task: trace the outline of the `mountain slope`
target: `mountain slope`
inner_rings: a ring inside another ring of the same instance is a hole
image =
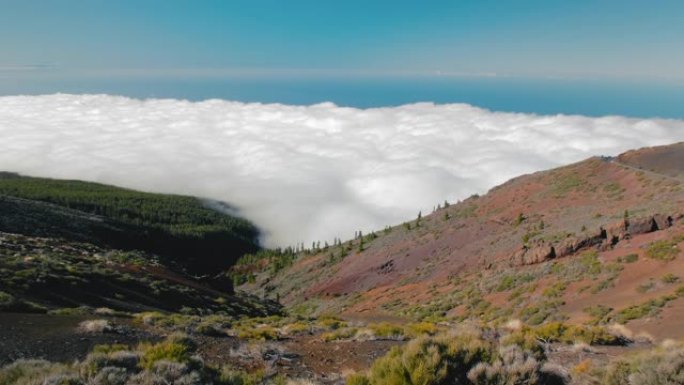
[[[0,173],[0,231],[47,237],[59,237],[67,240],[91,243],[105,247],[142,250],[157,255],[170,266],[196,274],[214,274],[229,267],[239,256],[259,249],[257,229],[248,221],[213,210],[205,203],[194,197],[145,193],[94,183],[24,177],[9,173]]]
[[[263,303],[247,296],[236,296],[228,292],[215,289],[190,277],[173,271],[157,261],[155,256],[136,251],[126,251],[102,248],[91,244],[67,242],[62,239],[31,237],[0,232],[0,311],[41,312],[52,309],[86,306],[93,308],[102,307],[118,310],[138,312],[155,310],[176,311],[183,309],[195,309],[199,312],[218,311],[237,316],[246,314],[265,315],[278,311],[278,307],[268,303]]]
[[[208,203],[193,197],[145,193],[94,183],[25,177],[10,173],[0,173],[0,311],[40,312],[65,307],[107,307],[115,310],[134,311],[158,310],[167,311],[220,312],[236,316],[247,315],[267,315],[279,311],[278,305],[233,292],[232,282],[223,272],[245,253],[259,250],[257,229],[247,221],[207,207]]]
[[[684,273],[680,252],[683,233],[684,193],[681,177],[684,162],[676,162],[684,153],[682,143],[660,148],[634,151],[615,158],[593,158],[569,166],[519,177],[494,188],[483,197],[475,196],[416,220],[327,249],[308,251],[288,268],[275,275],[265,272],[257,274],[256,283],[242,286],[245,290],[276,296],[292,307],[317,312],[345,312],[350,316],[388,316],[418,318],[454,317],[499,320],[518,318],[535,323],[553,319],[585,319],[600,315],[595,322],[630,321],[622,310],[671,295],[663,304],[643,307],[641,318],[669,312],[668,306],[684,307],[675,292]],[[673,260],[661,260],[649,254],[659,247],[672,251]],[[684,336],[684,330],[678,328],[677,333]]]

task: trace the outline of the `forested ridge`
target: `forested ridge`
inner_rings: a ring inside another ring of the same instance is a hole
[[[197,274],[213,274],[227,268],[242,254],[258,251],[258,230],[249,221],[211,209],[200,199],[187,196],[147,193],[95,183],[67,180],[26,177],[11,173],[0,173],[0,200],[0,231],[24,233],[37,236],[54,236],[122,249],[137,249],[156,254],[171,264]],[[40,210],[39,221],[28,222],[35,211]]]

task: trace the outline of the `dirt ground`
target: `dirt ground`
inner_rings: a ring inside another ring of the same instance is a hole
[[[315,379],[324,383],[339,382],[342,375],[368,369],[374,360],[402,342],[381,340],[373,341],[347,341],[325,342],[315,335],[303,335],[277,341],[242,341],[232,337],[193,336],[197,343],[199,355],[208,363],[219,367],[225,365],[247,369],[264,369],[269,373],[278,373],[294,377]],[[21,358],[45,359],[55,362],[70,362],[83,359],[97,344],[118,344],[135,345],[140,342],[161,340],[164,336],[162,332],[141,325],[133,324],[128,318],[110,318],[116,330],[108,333],[83,333],[78,330],[78,325],[85,320],[97,318],[92,316],[0,313],[0,367]]]
[[[161,338],[143,330],[131,326],[129,319],[116,319],[111,322],[117,330],[111,333],[100,333],[96,334],[82,333],[77,330],[80,322],[94,317],[90,316],[61,316],[37,314],[0,313],[0,365],[4,365],[21,358],[33,358],[61,362],[68,362],[85,357],[94,346],[100,344],[133,344],[143,340],[157,340]]]

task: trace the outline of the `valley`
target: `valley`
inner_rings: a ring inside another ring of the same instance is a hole
[[[458,202],[438,202],[431,213],[418,213],[415,219],[346,240],[316,242],[308,248],[263,249],[258,244],[258,230],[249,221],[214,211],[199,198],[143,193],[103,185],[0,174],[0,366],[0,384],[81,384],[306,384],[395,385],[528,383],[533,384],[624,384],[648,384],[650,376],[666,372],[684,353],[684,262],[684,142],[666,146],[634,150],[613,158],[597,157],[563,167],[514,178],[480,196],[475,195]]]

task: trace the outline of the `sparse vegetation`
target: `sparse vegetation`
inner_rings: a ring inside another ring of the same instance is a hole
[[[676,298],[675,296],[665,296],[637,305],[630,306],[618,312],[615,316],[614,321],[623,324],[629,321],[655,315],[670,301]]]
[[[613,309],[604,305],[595,305],[590,307],[585,308],[584,311],[585,312],[594,318],[593,323],[596,324],[601,322],[605,320],[606,316],[611,313]]]
[[[621,263],[633,263],[639,260],[637,259],[639,258],[637,254],[627,254],[629,255],[622,256],[617,258],[617,261]]]
[[[671,284],[676,283],[680,281],[680,278],[677,276],[671,273],[668,273],[662,277],[661,280],[663,283],[667,284]]]
[[[49,384],[71,385],[92,384],[98,385],[131,383],[140,384],[161,384],[165,383],[184,384],[196,384],[214,382],[221,384],[223,379],[215,369],[205,366],[201,359],[195,356],[195,347],[186,337],[173,335],[166,340],[155,344],[141,343],[137,348],[130,350],[125,346],[99,346],[82,361],[71,364],[57,364],[39,360],[19,360],[7,366],[0,368],[0,384],[7,385]]]
[[[533,354],[516,345],[501,345],[495,340],[485,340],[478,330],[463,331],[452,335],[441,335],[434,337],[424,337],[416,339],[401,347],[395,347],[386,355],[375,362],[367,375],[354,375],[347,384],[438,385],[452,383],[467,384],[514,383],[537,384],[563,384],[567,379],[560,373],[548,370]]]
[[[638,385],[665,385],[680,384],[684,383],[684,346],[680,343],[670,343],[630,357],[621,358],[610,363],[603,373],[602,379],[602,383],[608,385],[619,385],[623,384]]]
[[[677,245],[678,242],[671,240],[661,240],[650,243],[646,251],[646,255],[650,258],[655,260],[668,262],[673,260],[676,258],[680,251]]]

